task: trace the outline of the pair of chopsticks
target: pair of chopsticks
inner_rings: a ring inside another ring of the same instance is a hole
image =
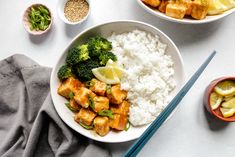
[[[133,157],[137,155],[138,153],[144,146],[153,135],[159,128],[172,112],[176,107],[189,90],[194,84],[199,77],[210,62],[215,55],[216,53],[216,51],[214,51],[204,62],[200,67],[178,93],[172,100],[165,108],[161,113],[151,124],[140,137],[131,147],[126,153],[124,156],[125,157]]]

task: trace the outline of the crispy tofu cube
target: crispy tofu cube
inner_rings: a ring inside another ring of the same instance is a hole
[[[118,114],[114,114],[114,115],[113,119],[110,119],[109,123],[110,127],[116,130],[124,130],[128,121],[127,116],[122,115]]]
[[[94,107],[94,111],[97,112],[99,112],[103,110],[108,110],[109,108],[109,99],[106,97],[101,96],[97,96],[93,98]]]
[[[57,92],[62,96],[66,98],[69,98],[69,96],[71,92],[74,93],[79,89],[79,88],[84,86],[80,81],[72,77],[69,77],[69,78],[62,82]]]
[[[114,105],[110,107],[110,108],[113,113],[125,115],[127,116],[129,113],[130,103],[124,100],[121,104],[117,105]]]
[[[191,15],[192,9],[192,0],[182,0],[182,4],[184,4],[186,8],[186,15]]]
[[[187,7],[186,9],[185,5],[181,4],[173,3],[175,4],[168,4],[166,7],[166,15],[174,18],[180,19],[184,18],[184,17],[186,13]]]
[[[75,100],[74,99],[70,99],[69,103],[70,105],[71,106],[75,109],[79,111],[81,108],[81,106],[77,104]]]
[[[170,4],[174,2],[171,0],[162,0],[158,8],[160,12],[161,12],[165,13],[166,11],[166,7],[169,3]]]
[[[81,108],[79,112],[76,114],[74,118],[76,122],[80,123],[80,122],[86,125],[91,125],[93,121],[96,116],[96,113],[88,109],[82,108]]]
[[[121,90],[120,85],[121,84],[117,84],[117,85],[112,86],[110,90],[108,90],[107,95],[107,96],[109,99],[111,103],[116,104],[120,104],[122,103],[125,98],[126,100],[127,94],[127,92],[123,90]]]
[[[160,5],[161,1],[159,0],[142,0],[143,3],[144,1],[144,3],[153,7],[156,7]]]
[[[89,96],[93,98],[96,96],[92,91],[84,87],[81,87],[75,94],[74,99],[78,104],[85,108],[88,108],[90,103],[89,102]]]
[[[208,4],[202,2],[205,2],[202,0],[196,0],[192,2],[192,7],[191,16],[196,19],[201,20],[199,19],[203,19],[206,17],[208,10],[208,6],[209,8]]]
[[[99,116],[95,118],[94,121],[94,130],[101,136],[105,136],[110,130],[109,123],[109,119],[106,117],[101,117]]]
[[[92,79],[91,81],[91,85],[89,89],[95,93],[99,95],[104,96],[105,95],[106,87],[106,83],[99,81],[96,79]]]

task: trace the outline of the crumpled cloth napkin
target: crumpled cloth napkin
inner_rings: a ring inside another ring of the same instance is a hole
[[[41,66],[30,59],[23,55],[16,54],[0,62],[0,156],[3,157],[45,157],[80,157],[106,157],[111,156],[109,151],[104,143],[95,142],[77,133],[71,129],[64,123],[62,121],[55,111],[50,95],[49,84],[51,69],[46,67]]]

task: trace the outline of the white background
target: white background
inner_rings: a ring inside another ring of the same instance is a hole
[[[209,82],[218,77],[225,75],[235,75],[235,14],[216,22],[199,25],[186,25],[169,22],[162,20],[151,15],[142,10],[135,0],[91,0],[91,13],[88,20],[84,24],[76,26],[69,26],[63,23],[59,18],[56,11],[57,0],[44,0],[39,1],[27,0],[22,1],[16,0],[2,0],[0,4],[0,58],[1,60],[15,53],[21,53],[30,57],[42,65],[53,67],[56,61],[70,41],[81,31],[91,26],[101,23],[113,20],[122,20],[126,19],[142,21],[153,25],[161,30],[169,36],[176,44],[180,51],[184,61],[185,65],[186,78],[188,79],[204,60],[213,50],[217,50],[218,53],[206,70],[182,101],[178,109],[170,120],[162,126],[142,150],[139,155],[140,156],[189,157],[206,157],[210,156],[217,157],[223,156],[230,157],[234,156],[235,152],[235,124],[222,122],[212,117],[204,108],[202,104],[203,91]],[[47,34],[41,37],[34,37],[29,35],[24,29],[22,23],[22,16],[25,9],[32,3],[42,2],[48,6],[52,11],[54,15],[54,20],[52,30]],[[108,144],[114,156],[121,156],[130,146],[132,142],[117,144]]]

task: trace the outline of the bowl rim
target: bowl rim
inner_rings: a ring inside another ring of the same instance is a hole
[[[80,21],[74,22],[70,22],[64,15],[64,14],[62,15],[62,13],[60,15],[60,11],[61,12],[63,12],[60,8],[62,4],[62,0],[60,0],[57,2],[57,6],[56,7],[57,13],[60,19],[65,23],[71,25],[76,25],[81,24],[88,19],[89,16],[91,11],[91,4],[89,0],[84,0],[88,3],[89,7],[88,12],[86,16],[81,19]],[[67,1],[69,0],[65,0],[63,1]],[[62,17],[60,16],[64,16]]]
[[[230,15],[235,12],[235,8],[230,9],[221,14],[216,15],[212,15],[215,17],[214,18],[206,19],[197,20],[195,19],[191,20],[187,19],[183,18],[185,19],[178,19],[171,17],[168,16],[160,12],[157,12],[149,7],[140,0],[137,0],[138,4],[146,11],[151,14],[164,20],[181,24],[203,24],[208,23],[219,20],[219,19],[223,19],[222,18],[227,16]],[[207,16],[209,16],[208,14]]]
[[[185,81],[185,74],[184,63],[181,55],[179,50],[176,46],[175,44],[167,35],[157,28],[151,25],[140,21],[132,20],[117,20],[111,21],[113,20],[106,22],[105,22],[88,28],[83,31],[74,37],[70,43],[68,43],[66,47],[62,52],[57,61],[53,67],[51,74],[50,81],[50,88],[52,99],[53,100],[54,94],[52,93],[53,89],[52,87],[53,81],[53,77],[55,74],[56,67],[63,56],[68,47],[74,43],[78,38],[88,31],[97,27],[98,27],[109,24],[116,23],[121,23],[125,22],[128,23],[132,23],[144,25],[151,28],[156,30],[166,38],[172,45],[176,51],[178,58],[179,56],[180,63],[182,66],[182,82],[180,86],[181,87],[182,87]],[[102,140],[95,138],[90,137],[86,135],[83,133],[79,132],[71,125],[66,122],[66,120],[64,120],[62,115],[58,112],[56,106],[53,101],[53,103],[53,104],[57,113],[62,121],[71,128],[75,131],[84,136],[90,139],[101,142],[106,143],[119,143],[131,141],[136,139],[140,136],[134,136],[131,138],[127,140],[123,139],[119,139],[115,141]],[[147,128],[151,123],[149,124],[144,125],[146,126],[142,126]],[[173,115],[169,116],[167,120],[171,118],[172,116]],[[172,114],[174,113],[173,111]],[[176,112],[176,109],[175,110]]]
[[[34,35],[41,35],[47,32],[51,29],[53,21],[53,15],[51,10],[43,3],[34,3],[32,4],[26,8],[26,9],[23,14],[23,18],[22,20],[24,28],[29,34]],[[29,23],[26,22],[28,22],[28,10],[33,7],[35,6],[43,6],[49,11],[51,19],[50,23],[47,29],[43,31],[41,30],[38,31],[30,30]],[[27,20],[25,20],[26,18]]]
[[[210,100],[210,96],[214,89],[217,84],[223,81],[227,80],[231,80],[235,81],[235,76],[222,76],[224,77],[220,77],[212,81],[209,85],[207,90],[208,94],[206,100],[206,104],[208,107],[210,111],[214,116],[223,121],[228,122],[235,122],[235,118],[233,119],[227,119],[230,117],[226,118],[221,116],[216,113],[211,107]]]

